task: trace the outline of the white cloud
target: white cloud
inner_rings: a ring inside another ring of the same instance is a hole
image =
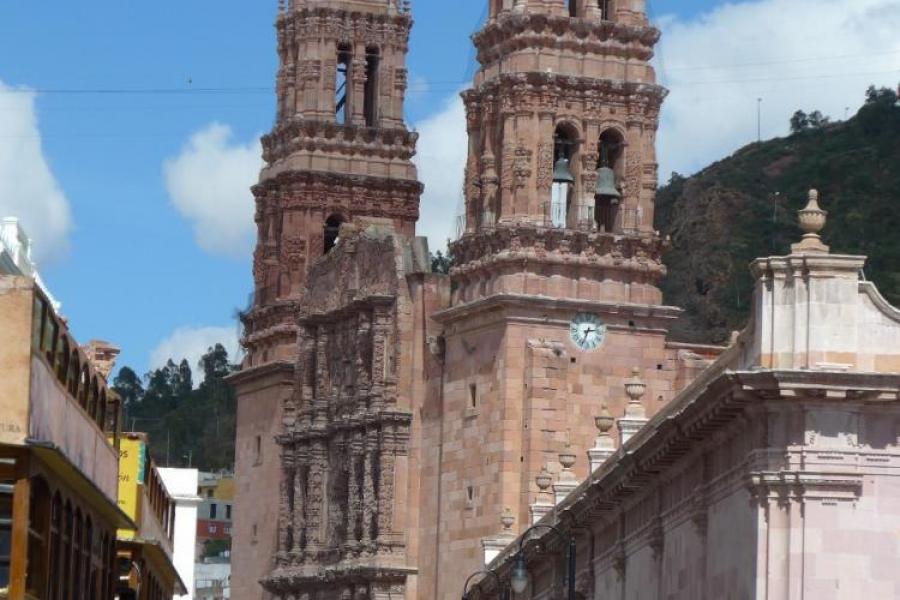
[[[223,345],[227,351],[231,362],[237,362],[240,357],[240,350],[237,327],[211,327],[183,327],[177,329],[159,343],[151,352],[149,364],[151,369],[163,367],[170,358],[177,364],[183,359],[187,360],[193,371],[197,373],[197,366],[201,357],[212,347],[218,343]]]
[[[182,215],[192,222],[196,241],[201,248],[209,253],[237,258],[249,256],[255,231],[253,198],[250,188],[256,181],[262,164],[260,143],[257,139],[244,145],[232,141],[232,130],[226,125],[214,123],[193,134],[177,157],[166,159],[163,164],[163,172],[167,191],[173,204]]]
[[[900,76],[900,0],[757,0],[726,4],[687,21],[669,15],[658,20],[664,34],[656,58],[661,82],[672,91],[665,103],[658,141],[661,179],[667,180],[673,170],[687,175],[757,139],[757,98],[762,98],[762,139],[787,134],[789,118],[797,109],[820,110],[833,119],[843,119],[846,106],[852,115],[861,104],[868,84],[895,86]]]
[[[228,352],[228,359],[233,363],[239,362],[242,356],[237,326],[233,327],[179,327],[157,345],[150,353],[150,369],[157,369],[165,366],[170,358],[177,365],[184,359],[188,361],[192,371],[197,374],[199,361],[215,344],[222,344]],[[194,377],[195,384],[201,382],[198,378]]]
[[[419,170],[419,177],[425,186],[421,207],[421,216],[417,226],[417,233],[428,237],[430,249],[434,252],[445,248],[447,240],[455,235],[456,216],[463,213],[462,185],[468,146],[464,105],[457,93],[446,100],[438,112],[417,124],[419,134],[418,153],[414,160]]]
[[[39,262],[60,259],[68,250],[68,235],[72,226],[70,205],[54,176],[43,152],[35,105],[36,93],[26,89],[9,87],[0,82],[0,217],[18,217],[22,226],[34,241],[33,258]]]

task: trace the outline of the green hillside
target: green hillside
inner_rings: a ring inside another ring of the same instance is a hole
[[[667,303],[685,308],[686,313],[672,330],[675,340],[719,343],[727,340],[732,330],[743,328],[748,316],[753,284],[747,267],[755,257],[788,253],[790,244],[799,240],[801,234],[796,225],[796,211],[805,205],[808,188],[815,187],[821,192],[820,205],[830,213],[823,238],[836,252],[868,255],[865,277],[875,282],[888,301],[900,306],[900,109],[896,93],[889,89],[869,89],[866,103],[852,120],[832,124],[800,114],[792,120],[793,135],[747,146],[689,178],[675,174],[657,195],[656,228],[672,237],[672,246],[665,258],[669,273],[662,285]]]

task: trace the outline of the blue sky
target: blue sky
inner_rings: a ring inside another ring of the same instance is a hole
[[[22,215],[30,232],[43,247],[42,272],[80,341],[101,337],[123,346],[121,361],[142,372],[166,353],[197,355],[186,348],[195,328],[216,327],[215,332],[236,331],[235,312],[245,304],[251,287],[249,254],[238,243],[231,252],[211,251],[198,242],[192,218],[176,208],[164,174],[164,163],[181,155],[192,136],[216,123],[231,129],[220,142],[240,146],[252,154],[256,138],[271,126],[273,115],[272,82],[276,66],[272,23],[277,1],[222,0],[217,2],[92,0],[88,2],[0,2],[0,80],[8,89],[0,95],[0,157],[6,145],[12,180],[22,167],[15,163],[19,145],[34,142],[50,176],[49,185],[70,209],[69,229],[57,235],[46,232],[46,212]],[[745,112],[734,132],[681,152],[670,150],[673,168],[690,171],[755,138],[755,98],[764,92],[780,98],[786,87],[803,89],[778,105],[779,114],[828,96],[833,116],[873,80],[896,81],[900,75],[900,49],[887,33],[864,31],[828,49],[814,38],[822,33],[797,21],[784,28],[783,38],[808,42],[782,44],[778,53],[770,47],[781,34],[748,27],[748,46],[710,53],[752,14],[781,14],[785,0],[763,0],[731,4],[709,0],[655,0],[651,11],[671,33],[672,47],[664,46],[663,82],[673,88],[672,139],[698,125],[678,112],[679,97],[691,105],[691,91],[735,87],[710,85],[719,76],[753,81],[754,74],[734,69],[749,59],[772,55],[779,64],[820,79],[796,81],[788,70],[780,81],[746,85],[719,109]],[[423,166],[423,172],[448,171],[457,178],[457,143],[463,127],[455,94],[474,69],[469,37],[484,14],[483,1],[468,0],[452,3],[418,0],[413,7],[416,20],[409,59],[411,86],[406,118],[423,131],[421,143],[431,144],[422,160],[439,163],[439,168]],[[867,18],[894,27],[900,8],[896,0],[792,0],[794,4],[868,6]],[[27,196],[27,185],[0,185],[0,212],[17,207],[24,213],[39,205]],[[453,205],[454,184],[425,178],[432,191],[422,208]],[[867,73],[837,97],[825,74]],[[679,96],[679,68],[694,63],[731,70],[691,74]],[[18,86],[36,90],[32,114],[20,107]],[[780,117],[764,127],[768,136],[782,133],[785,121]],[[233,93],[197,93],[197,88],[245,88]],[[175,90],[181,93],[123,93],[117,90]],[[252,202],[242,183],[236,197]],[[36,122],[19,127],[10,121],[30,118]],[[818,56],[833,62],[805,63]],[[190,190],[203,190],[202,180]],[[759,67],[765,76],[773,67]]]

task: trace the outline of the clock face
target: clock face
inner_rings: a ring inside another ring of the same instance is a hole
[[[598,347],[602,343],[605,336],[606,330],[605,326],[597,315],[586,313],[582,313],[575,316],[572,320],[570,326],[570,334],[573,342],[582,350],[592,350]]]

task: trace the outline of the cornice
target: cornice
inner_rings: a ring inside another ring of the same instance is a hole
[[[446,326],[464,319],[470,319],[476,315],[504,309],[533,311],[537,309],[555,312],[595,312],[603,314],[611,314],[637,316],[647,319],[659,319],[667,322],[677,318],[683,313],[681,309],[669,306],[620,303],[520,294],[496,294],[470,302],[435,312],[430,317],[436,321]]]
[[[556,97],[565,94],[567,101],[581,101],[591,96],[598,97],[591,99],[640,98],[646,106],[645,110],[658,112],[668,92],[664,87],[654,83],[607,79],[532,71],[527,72],[505,73],[488,79],[461,94],[467,105],[497,101],[502,97],[524,98],[545,96]]]
[[[622,447],[545,518],[546,523],[569,529],[601,513],[613,512],[641,490],[649,489],[660,473],[688,454],[700,442],[711,439],[717,432],[730,425],[752,405],[768,402],[791,402],[799,407],[802,402],[900,402],[900,374],[885,374],[807,371],[725,371],[713,366],[714,377],[689,387],[651,419],[645,427]],[[856,473],[820,473],[813,471],[787,471],[769,472],[750,469],[746,474],[746,483],[756,497],[767,494],[790,495],[802,499],[852,500],[859,494],[862,478]],[[513,551],[507,549],[490,566],[502,576],[512,568]],[[540,541],[546,533],[533,537]],[[536,544],[530,542],[525,552]]]
[[[423,184],[417,180],[378,176],[349,174],[325,171],[301,170],[292,169],[279,172],[273,176],[264,176],[261,182],[251,188],[259,201],[269,192],[283,192],[290,193],[292,187],[297,188],[320,186],[346,191],[357,191],[364,192],[383,191],[392,192],[391,196],[412,195],[419,196],[424,190]],[[318,204],[329,204],[330,199],[321,199]],[[356,212],[363,213],[365,207],[356,207]]]
[[[272,131],[262,137],[263,159],[270,164],[303,150],[329,153],[348,156],[367,156],[410,160],[415,155],[418,133],[409,131],[404,128],[388,128],[338,124],[337,122],[293,117],[276,124]]]
[[[278,378],[282,379],[284,383],[293,383],[295,366],[293,362],[287,361],[274,361],[262,365],[244,368],[237,372],[230,374],[224,380],[231,385],[237,387],[256,382],[266,378]]]
[[[260,582],[266,590],[277,593],[301,590],[308,590],[312,587],[339,584],[397,583],[402,584],[406,582],[406,578],[417,574],[418,570],[411,567],[368,565],[336,564],[338,565],[310,565],[278,568]]]
[[[478,62],[485,65],[510,52],[510,46],[534,48],[541,46],[557,48],[571,47],[582,51],[586,48],[596,47],[601,53],[615,55],[626,54],[648,62],[653,56],[653,48],[660,38],[660,30],[648,25],[632,25],[616,22],[585,19],[573,19],[566,16],[549,15],[544,13],[505,13],[491,22],[471,37],[478,51]]]

